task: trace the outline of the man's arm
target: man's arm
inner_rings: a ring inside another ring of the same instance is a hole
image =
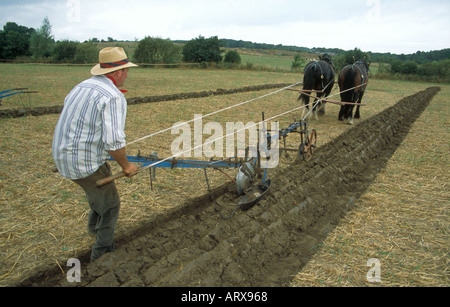
[[[126,149],[125,147],[115,151],[109,151],[109,153],[114,160],[121,166],[124,172],[127,176],[131,175],[137,172],[138,171],[138,167],[132,163],[129,162],[126,155]]]

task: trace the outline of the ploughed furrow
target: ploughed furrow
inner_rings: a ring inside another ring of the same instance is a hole
[[[136,237],[120,244],[116,252],[104,256],[94,263],[83,265],[81,283],[69,284],[64,275],[41,274],[25,282],[24,285],[103,286],[282,286],[287,284],[309,260],[319,245],[364,192],[401,143],[412,125],[429,104],[440,88],[430,88],[399,101],[396,105],[362,122],[317,150],[312,160],[308,163],[302,162],[269,170],[272,183],[269,194],[256,205],[246,212],[238,211],[234,217],[224,220],[215,211],[208,197],[191,201],[183,205],[181,211],[156,221]],[[216,194],[235,187],[231,185],[222,187]]]
[[[197,98],[201,98],[213,96],[230,95],[238,93],[242,93],[287,87],[290,84],[266,84],[264,85],[246,86],[246,87],[231,89],[218,89],[215,91],[208,91],[173,94],[131,98],[127,99],[128,105],[134,105],[146,103],[151,103],[171,101]],[[0,118],[17,118],[27,116],[40,116],[52,114],[60,114],[63,108],[62,104],[53,106],[41,107],[27,107],[15,109],[10,109],[0,110]]]

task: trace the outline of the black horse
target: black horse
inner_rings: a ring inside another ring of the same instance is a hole
[[[327,54],[325,54],[318,60],[312,61],[306,65],[304,70],[303,89],[305,92],[299,96],[298,100],[303,100],[308,112],[309,110],[310,96],[304,94],[306,93],[312,95],[316,91],[318,98],[327,97],[331,92],[334,86],[335,80],[335,72],[331,57]],[[316,110],[321,115],[325,114],[325,103],[319,102],[314,107],[312,111],[314,118],[318,119]],[[306,111],[305,108],[302,117],[304,117]],[[318,99],[316,97],[314,101],[315,103]]]
[[[353,64],[346,66],[341,70],[338,81],[341,94],[341,102],[348,102],[361,104],[368,82],[369,64],[364,60],[359,60]],[[353,112],[355,105],[342,105],[339,114],[339,121],[347,120],[349,125],[353,125]],[[360,118],[360,105],[357,105],[357,109],[354,118]]]

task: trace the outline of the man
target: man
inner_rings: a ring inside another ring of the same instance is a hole
[[[127,77],[128,69],[137,66],[129,61],[123,48],[115,47],[102,49],[99,54],[99,63],[91,71],[93,77],[77,85],[67,96],[64,103],[64,107],[56,127],[52,146],[53,158],[57,168],[61,175],[72,180],[85,191],[91,210],[88,217],[88,231],[96,236],[96,242],[92,248],[91,261],[95,260],[106,253],[114,251],[114,233],[119,214],[120,200],[115,184],[111,183],[100,188],[96,187],[96,181],[111,176],[111,170],[106,161],[111,157],[120,165],[127,176],[134,174],[138,171],[137,166],[129,162],[126,155],[125,126],[127,107],[127,102],[122,92],[119,88],[123,86]]]

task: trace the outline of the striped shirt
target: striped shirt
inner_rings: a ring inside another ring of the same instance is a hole
[[[61,175],[72,180],[85,178],[96,172],[110,157],[108,151],[114,151],[126,147],[125,134],[125,125],[127,109],[127,103],[124,96],[111,80],[104,76],[95,76],[76,86],[66,97],[63,110],[56,126],[52,148],[53,159]]]

